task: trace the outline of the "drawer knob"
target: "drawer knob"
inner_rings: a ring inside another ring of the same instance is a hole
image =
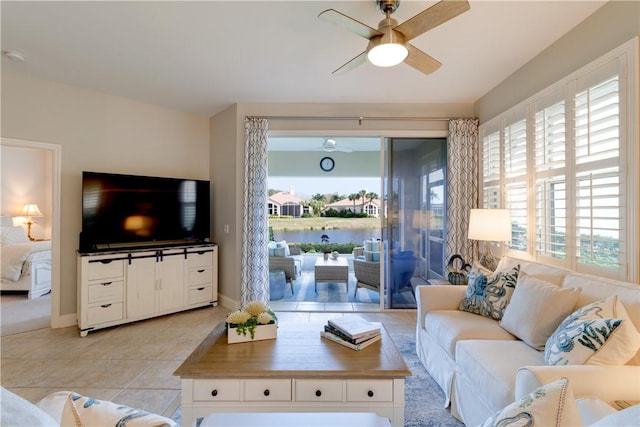
[[[265,395],[263,396],[268,396],[270,395],[270,391],[269,389],[265,389],[263,393]]]
[[[369,397],[373,397],[374,396],[374,392],[371,390],[369,390],[367,394]]]
[[[108,286],[112,284],[112,282],[104,282],[100,284],[103,286]]]
[[[102,308],[107,308],[111,306],[113,304],[105,304],[100,306]]]
[[[215,389],[211,391],[211,395],[214,397],[215,397],[219,394],[218,393],[217,389]]]
[[[318,397],[320,397],[322,394],[321,390],[316,390],[315,395]]]
[[[199,273],[202,273],[206,271],[204,269],[200,269],[196,271]]]

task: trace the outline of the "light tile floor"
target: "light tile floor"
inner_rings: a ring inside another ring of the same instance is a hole
[[[0,383],[6,388],[32,402],[36,402],[54,391],[68,390],[96,398],[113,401],[170,417],[180,405],[180,381],[172,373],[211,330],[214,326],[225,318],[230,309],[219,306],[178,313],[89,333],[87,337],[81,339],[77,327],[54,329],[45,329],[2,337],[0,343]],[[415,310],[358,314],[368,319],[382,321],[390,335],[415,334]],[[276,312],[280,323],[306,321],[324,321],[331,317],[344,314],[315,311],[311,305],[308,312]]]

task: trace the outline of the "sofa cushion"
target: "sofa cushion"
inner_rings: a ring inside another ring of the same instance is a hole
[[[518,369],[522,366],[537,365],[544,365],[543,353],[536,350],[519,340],[512,341],[498,340],[466,340],[457,342],[455,357],[456,363],[456,376],[464,376],[466,385],[473,384],[475,389],[455,390],[464,399],[472,395],[477,399],[482,399],[485,403],[486,407],[491,408],[495,411],[514,401],[515,392],[515,380]]]
[[[574,397],[567,378],[563,378],[540,387],[524,398],[512,403],[484,422],[482,427],[513,425],[533,425],[562,427],[567,426],[577,427],[582,425]]]
[[[572,312],[580,293],[580,289],[574,288],[563,288],[521,272],[518,277],[517,284],[509,304],[500,323],[503,328],[538,350],[543,350],[548,339],[561,322]]]
[[[640,347],[640,335],[629,318],[623,305],[619,300],[616,294],[606,299],[596,301],[575,311],[564,320],[548,340],[545,349],[545,362],[550,365],[583,364],[618,365],[627,363],[636,353]]]
[[[581,397],[576,399],[576,403],[581,420],[585,426],[589,426],[605,417],[617,412],[616,409],[605,402],[601,399],[594,397]]]
[[[537,278],[557,285],[561,285],[566,276],[572,271],[566,269],[546,264],[539,263],[532,261],[528,261],[504,256],[501,259],[495,271],[504,271],[516,266],[520,266],[520,271]]]
[[[640,418],[640,405],[635,405],[630,407],[629,407],[611,414],[601,419],[597,422],[591,425],[590,427],[632,426],[637,426]]]
[[[498,320],[502,318],[505,309],[509,302],[516,285],[519,269],[519,265],[504,271],[497,270],[492,274],[487,276],[474,265],[468,276],[468,283],[466,292],[464,297],[460,304],[459,309],[465,311],[489,317]]]
[[[472,339],[503,340],[515,340],[515,337],[500,327],[498,323],[493,319],[458,310],[439,310],[426,313],[425,319],[425,327],[430,335],[432,335],[444,350],[453,358],[455,357],[456,345],[458,341]]]

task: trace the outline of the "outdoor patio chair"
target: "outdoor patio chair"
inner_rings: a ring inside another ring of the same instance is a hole
[[[302,263],[302,253],[300,247],[289,247],[290,256],[269,256],[269,271],[280,270],[284,271],[286,280],[290,285],[291,290],[293,295],[294,290],[293,285],[293,280],[301,273]]]
[[[354,300],[356,297],[358,288],[363,287],[374,291],[379,292],[380,288],[380,262],[368,261],[357,258],[364,255],[364,248],[356,247],[353,251],[354,258],[353,262],[354,268],[354,272],[356,279],[356,284],[354,294]]]

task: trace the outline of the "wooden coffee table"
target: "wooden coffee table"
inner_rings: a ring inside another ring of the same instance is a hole
[[[292,322],[279,325],[277,339],[228,345],[223,322],[214,329],[175,372],[181,379],[182,401],[182,426],[191,426],[194,420],[215,412],[371,412],[390,419],[393,426],[402,427],[404,422],[404,381],[411,373],[387,332],[382,328],[382,339],[358,352],[320,337],[324,323]]]
[[[344,282],[347,288],[348,293],[348,282],[349,278],[348,269],[348,263],[345,257],[338,257],[334,259],[330,257],[326,260],[322,257],[320,257],[316,260],[314,269],[315,279],[315,292],[317,293],[318,282],[332,282],[330,283]]]

